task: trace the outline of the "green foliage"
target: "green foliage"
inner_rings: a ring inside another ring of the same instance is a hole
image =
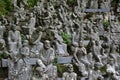
[[[4,59],[4,56],[1,52],[0,54],[0,61],[3,57]]]
[[[72,6],[77,5],[77,0],[67,0],[68,5]]]
[[[0,15],[5,15],[9,13],[7,12],[9,12],[13,9],[11,4],[11,0],[0,0]]]
[[[39,0],[28,0],[28,7],[32,8],[32,6],[33,8],[35,4],[36,5],[38,1]]]
[[[57,66],[57,58],[55,58],[53,62],[53,65]]]
[[[105,28],[109,27],[110,24],[109,21],[105,21],[103,24],[103,25]]]
[[[65,70],[65,66],[63,64],[59,64],[58,66],[57,64],[57,70],[59,74],[58,73],[58,77],[62,77],[62,73],[63,74]]]
[[[104,66],[99,70],[103,73],[107,72],[106,71],[106,66]]]
[[[62,41],[66,44],[70,44],[71,42],[70,36],[71,37],[70,35],[63,32],[62,33],[62,37],[64,41]]]

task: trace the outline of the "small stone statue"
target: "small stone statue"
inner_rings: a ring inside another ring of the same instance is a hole
[[[58,54],[58,56],[68,56],[69,55],[67,51],[67,45],[63,43],[60,39],[58,39],[60,40],[56,39],[55,46],[56,50],[56,54]]]
[[[43,33],[42,33],[41,29],[43,28],[39,27],[33,32],[32,37],[30,40],[30,43],[33,44],[31,51],[32,53],[31,54],[32,58],[34,56],[35,57],[39,57],[39,54],[41,50],[43,47],[43,43],[40,41]]]
[[[25,7],[20,7],[18,12],[20,17],[20,20],[25,20],[26,18],[26,12],[24,8]]]
[[[19,0],[11,0],[11,2],[13,6],[15,11],[19,9],[19,6],[17,4],[19,3],[17,1]]]
[[[73,73],[74,69],[73,71],[73,65],[71,64],[67,64],[66,68],[67,70],[67,71],[63,73],[62,80],[77,80],[77,75],[74,71]]]
[[[109,73],[116,73],[115,69],[114,60],[115,59],[109,58],[109,60],[107,66],[106,72]]]
[[[49,80],[49,78],[47,74],[45,74],[45,70],[46,66],[44,65],[40,59],[37,60],[37,65],[35,69],[35,72],[32,74],[34,74],[32,78],[32,80]]]
[[[31,80],[31,75],[32,71],[31,73],[31,67],[28,61],[29,55],[29,48],[26,46],[28,46],[28,42],[29,41],[25,40],[22,47],[17,54],[9,53],[10,57],[8,60],[9,73],[8,74],[9,80]]]
[[[1,54],[4,55],[4,58],[8,57],[9,54],[6,48],[5,40],[2,38],[1,39],[1,34],[0,37],[0,56]]]
[[[92,43],[92,47],[91,45],[92,51],[92,53],[94,58],[97,62],[101,62],[101,56],[100,52],[101,48],[99,45],[99,42],[98,41],[94,41],[93,39]]]
[[[78,43],[77,42],[73,42],[70,47],[70,53],[72,56],[75,52],[76,54],[76,52],[78,48]]]
[[[113,58],[115,61],[115,67],[118,67],[119,62],[119,58],[120,56],[118,52],[118,45],[116,45],[114,40],[113,40],[110,46],[110,50],[109,57]]]
[[[44,44],[44,46],[42,50],[41,51],[39,56],[45,66],[46,66],[45,73],[49,76],[50,80],[56,80],[57,73],[57,69],[55,65],[54,67],[52,63],[55,57],[55,54],[53,48],[51,48],[50,43],[50,41],[46,40]]]
[[[113,21],[112,19],[110,23],[112,32],[120,32],[119,28],[120,30],[119,23],[119,22],[117,18],[115,16],[115,19]]]
[[[101,45],[104,50],[104,52],[107,56],[109,54],[110,50],[110,42],[108,38],[106,37],[105,36],[103,43]]]
[[[14,57],[8,59],[8,68],[9,66],[8,79],[11,80],[31,80],[31,69],[30,65],[25,63],[26,62],[22,61],[24,60],[17,56],[14,56]],[[20,56],[20,55],[19,54],[19,56]]]
[[[24,40],[22,48],[20,50],[21,55],[23,60],[25,64],[28,64],[28,60],[30,56],[30,51],[28,45],[28,41],[26,40]]]
[[[83,37],[82,33],[83,35],[82,31],[83,33],[83,27],[80,23],[79,19],[75,18],[77,19],[73,20],[74,26],[78,27],[73,29],[75,30],[74,31],[72,35],[72,40],[73,42],[77,42],[78,43],[81,39],[82,41],[82,35]]]
[[[33,13],[30,13],[30,19],[28,24],[29,30],[29,36],[31,39],[31,36],[36,29],[35,27],[36,23],[36,18]]]
[[[6,26],[8,23],[8,21],[5,15],[2,15],[2,19],[1,20],[2,24]]]
[[[9,50],[13,53],[18,53],[21,46],[21,37],[20,32],[15,28],[18,26],[13,25],[11,28],[11,29],[8,34],[8,38]]]
[[[120,3],[119,1],[117,8],[117,12],[120,12]]]
[[[98,9],[98,0],[91,0],[90,8],[93,9]]]
[[[2,38],[0,34],[0,51],[3,50],[4,50],[5,46],[5,42],[3,38]]]
[[[115,69],[114,59],[110,58],[109,57],[109,62],[108,62],[106,70],[107,74],[106,80],[111,80],[109,79],[115,80],[119,80],[119,75],[118,77],[119,74]]]
[[[88,1],[89,0],[84,1],[84,0],[81,1],[81,6],[82,12],[86,9]],[[79,1],[80,0],[78,0],[78,1]]]
[[[50,43],[50,41],[46,40],[44,44],[44,46],[42,50],[41,49],[41,54],[39,56],[41,60],[42,60],[45,65],[47,65],[51,64],[55,57],[55,54],[53,48],[51,48]]]
[[[37,55],[39,55],[41,50],[42,50],[43,46],[43,43],[41,42],[36,42],[38,43],[34,44],[31,51],[33,53],[29,56],[34,57],[32,56],[36,57],[40,57]]]
[[[100,8],[103,9],[109,9],[110,7],[110,0],[101,0]]]
[[[101,66],[99,63],[95,63],[93,69],[94,70],[90,69],[89,73],[88,80],[104,80],[104,76],[103,78],[102,74],[100,70]]]
[[[1,38],[3,38],[3,34],[4,34],[6,28],[5,27],[4,25],[3,27],[1,20],[0,23],[0,32]]]
[[[18,25],[20,21],[19,15],[17,11],[16,13],[15,11],[13,19],[13,24]]]
[[[78,68],[80,72],[82,75],[83,77],[84,75],[84,77],[88,75],[88,72],[86,71],[90,65],[90,64],[87,58],[87,54],[86,50],[83,45],[82,41],[80,41],[79,46],[79,47],[75,53],[74,52],[74,57],[73,62]]]

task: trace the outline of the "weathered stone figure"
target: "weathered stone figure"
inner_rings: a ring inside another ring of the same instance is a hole
[[[41,29],[43,28],[39,27],[33,32],[32,37],[30,40],[30,43],[34,44],[33,45],[31,51],[32,52],[31,55],[33,57],[39,57],[39,54],[41,50],[43,47],[43,43],[40,41],[43,33],[42,33]]]
[[[56,39],[55,46],[56,50],[56,54],[59,56],[68,56],[69,55],[67,51],[67,45],[63,43],[60,39],[58,39],[60,40]]]
[[[88,1],[88,0],[85,1],[83,0],[81,2],[81,8],[82,12],[86,9]]]
[[[103,9],[109,9],[110,7],[110,0],[101,0],[101,3],[100,8]]]
[[[75,53],[74,54],[74,58],[73,62],[78,68],[82,75],[83,76],[87,76],[88,74],[88,72],[86,71],[88,68],[90,64],[87,58],[87,54],[86,50],[83,45],[82,41],[80,41],[79,46],[79,47]],[[87,67],[86,68],[86,66],[87,66]]]
[[[100,52],[101,48],[98,41],[94,41],[93,39],[92,43],[92,47],[91,45],[92,51],[93,56],[96,61],[97,62],[101,62],[101,56]]]
[[[119,74],[115,69],[114,59],[110,58],[109,59],[106,70],[107,74],[107,76],[106,80],[111,80],[109,79],[115,80],[119,80],[119,75],[118,77]]]
[[[6,28],[5,27],[4,25],[3,27],[1,20],[0,23],[0,34],[2,39]]]
[[[74,71],[73,73],[74,69],[73,71],[73,65],[71,64],[67,64],[67,68],[66,66],[67,71],[63,73],[62,80],[77,80],[77,75]]]
[[[45,70],[46,66],[44,65],[40,59],[38,59],[36,63],[37,63],[37,65],[33,74],[32,80],[49,80],[49,78],[47,74],[45,74]]]
[[[93,69],[90,69],[89,73],[88,80],[104,80],[104,76],[103,78],[102,74],[100,70],[100,66],[101,67],[99,63],[95,63]]]
[[[106,36],[104,39],[104,41],[101,45],[104,50],[104,52],[107,56],[109,54],[110,50],[110,42]]]
[[[9,30],[8,38],[9,50],[13,53],[18,53],[19,50],[21,46],[21,36],[19,31],[17,30],[16,29],[17,26],[13,25],[11,28],[10,32]]]
[[[29,64],[28,61],[28,60],[30,56],[30,51],[28,45],[28,41],[26,40],[24,40],[22,47],[20,50],[21,55],[23,60],[26,65]]]
[[[51,48],[50,43],[50,41],[46,40],[44,44],[44,47],[41,51],[41,52],[40,56],[39,56],[41,60],[42,60],[45,65],[47,65],[51,64],[55,56],[55,54],[53,48]]]
[[[45,71],[48,76],[49,76],[50,80],[55,80],[57,75],[56,71],[57,73],[56,68],[56,66],[52,66],[54,65],[52,63],[55,57],[55,54],[53,48],[51,48],[50,43],[50,41],[46,40],[44,44],[44,46],[42,50],[41,51],[40,56],[39,56],[43,63],[46,67]],[[55,74],[55,75],[54,76],[54,74]]]
[[[2,24],[6,26],[8,23],[8,21],[5,15],[2,15],[2,19],[1,20]]]
[[[3,38],[2,38],[0,34],[0,51],[3,51],[5,48],[5,42]]]
[[[31,69],[30,65],[25,63],[22,58],[21,58],[17,56],[14,56],[10,59],[9,57],[8,62],[9,60],[8,65],[9,65],[8,68],[9,66],[8,79],[11,80],[31,80]],[[20,56],[20,55],[19,54],[19,56]]]
[[[24,8],[25,7],[20,7],[18,12],[21,19],[21,20],[25,20],[26,18],[26,12]]]
[[[33,13],[30,13],[30,19],[28,24],[29,30],[29,36],[31,39],[31,36],[36,29],[35,27],[36,23],[36,18]]]
[[[93,9],[98,9],[98,0],[91,0],[90,8]]]
[[[18,0],[11,0],[12,4],[14,8],[14,10],[18,10],[19,8],[20,7],[16,4],[18,4]]]

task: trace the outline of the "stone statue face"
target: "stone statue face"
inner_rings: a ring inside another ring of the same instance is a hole
[[[109,62],[110,65],[113,65],[114,64],[114,60],[112,59],[110,59]]]
[[[81,40],[79,43],[80,48],[81,47],[83,47],[83,44]]]
[[[28,45],[28,41],[26,39],[25,41],[24,39],[23,46],[27,46]]]
[[[37,67],[36,70],[38,75],[41,76],[44,74],[44,70],[40,67]]]
[[[97,42],[96,40],[95,43],[98,47],[99,43],[98,40]]]
[[[69,64],[67,68],[68,68],[68,72],[73,72],[73,65]]]
[[[13,32],[14,31],[16,30],[16,26],[14,24],[12,27]]]
[[[33,17],[33,13],[32,14],[31,12],[30,17]]]
[[[50,47],[50,41],[46,40],[44,44],[44,47],[47,49],[51,48]]]

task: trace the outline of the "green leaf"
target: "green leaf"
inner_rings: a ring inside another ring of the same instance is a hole
[[[30,8],[35,6],[37,4],[38,0],[28,0],[28,5]]]
[[[69,34],[62,32],[63,43],[64,42],[66,44],[70,44],[71,42],[71,38],[70,40],[71,36]]]

